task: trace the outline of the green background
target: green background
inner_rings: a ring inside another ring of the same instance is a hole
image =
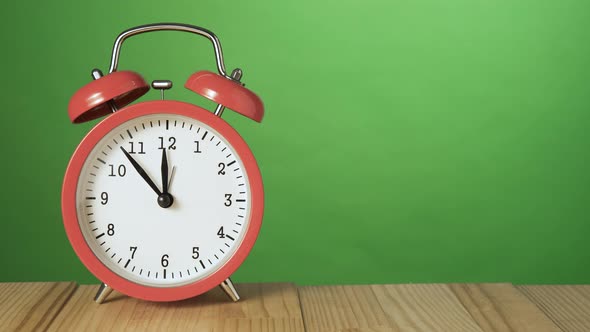
[[[224,118],[239,130],[257,156],[265,182],[267,209],[258,243],[235,277],[237,281],[293,281],[301,284],[502,281],[518,283],[590,283],[590,42],[590,1],[435,0],[405,1],[270,1],[107,1],[6,2],[0,15],[2,74],[1,168],[2,184],[0,250],[0,281],[55,280],[96,281],[77,259],[64,233],[60,208],[61,183],[68,160],[83,136],[98,122],[70,125],[66,111],[70,95],[89,81],[92,67],[107,69],[114,37],[125,28],[147,23],[173,21],[205,26],[220,36],[229,69],[239,66],[245,70],[244,82],[264,100],[267,114],[261,125],[228,111]],[[204,99],[181,88],[192,71],[214,68],[212,46],[204,39],[181,33],[162,32],[135,37],[124,44],[120,68],[138,71],[148,79],[172,79],[177,85],[166,96],[211,107]],[[155,90],[141,100],[159,98]]]

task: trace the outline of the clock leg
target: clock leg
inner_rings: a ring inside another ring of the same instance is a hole
[[[102,304],[108,296],[112,291],[113,289],[106,284],[102,283],[99,288],[95,296],[94,301],[99,304]]]
[[[237,302],[240,298],[240,297],[235,288],[230,278],[229,278],[225,280],[220,284],[220,288],[230,297],[232,301]]]

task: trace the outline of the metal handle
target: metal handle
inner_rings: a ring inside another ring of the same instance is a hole
[[[156,24],[151,24],[138,26],[127,30],[120,34],[115,41],[113,48],[109,72],[111,73],[117,70],[121,46],[124,40],[132,36],[148,32],[157,31],[182,31],[197,34],[208,38],[213,44],[218,72],[223,76],[229,79],[233,79],[232,77],[226,74],[222,51],[220,42],[213,32],[203,28],[196,26],[184,24],[170,23],[160,23]]]

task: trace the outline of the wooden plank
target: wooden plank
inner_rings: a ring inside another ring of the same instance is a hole
[[[561,330],[531,302],[524,296],[511,284],[450,284],[451,289],[483,331],[521,331],[525,332],[530,331],[539,332],[543,331],[556,332]]]
[[[524,294],[533,302],[565,332],[577,332],[575,331],[585,332],[590,331],[590,285],[579,285],[577,286],[567,285],[561,286],[518,286],[518,289]]]
[[[77,284],[70,282],[54,282],[32,283],[0,283],[0,325],[2,330],[9,331],[21,331],[44,330],[52,321],[75,290]]]
[[[105,303],[99,305],[92,301],[98,286],[80,286],[54,321],[49,330],[54,331],[72,330],[76,331],[97,330],[109,331],[114,330],[137,331],[162,330],[171,331],[177,330],[184,331],[198,330],[211,331],[303,331],[303,322],[296,288],[291,284],[241,284],[236,287],[242,298],[238,303],[231,302],[225,293],[217,288],[203,295],[183,301],[167,303],[148,302],[135,299],[113,292]]]
[[[300,299],[305,325],[306,331],[343,331],[349,329],[363,329],[368,331],[370,327],[375,330],[385,330],[393,326],[379,304],[370,286],[319,286],[315,287],[303,287],[299,288]]]
[[[411,285],[335,286],[303,287],[299,289],[300,297],[306,330],[311,331],[443,331],[482,331],[447,286],[440,284],[414,284]]]

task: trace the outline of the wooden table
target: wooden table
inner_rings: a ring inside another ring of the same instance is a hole
[[[242,300],[234,304],[218,289],[193,299],[172,303],[155,303],[135,300],[114,292],[103,305],[92,302],[97,285],[78,285],[70,282],[48,283],[0,283],[0,331],[24,330],[75,331],[115,330],[148,331],[152,330],[211,331],[455,331],[590,331],[590,286],[514,286],[510,284],[421,284],[342,286],[310,286],[300,287],[287,283],[265,284],[237,284]]]

